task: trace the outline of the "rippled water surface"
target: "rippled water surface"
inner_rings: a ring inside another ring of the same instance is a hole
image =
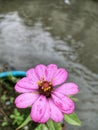
[[[33,67],[37,64],[42,63],[47,64],[51,63],[55,63],[59,65],[59,67],[65,67],[69,72],[69,76],[68,81],[73,81],[79,84],[80,92],[77,96],[80,100],[76,105],[76,110],[82,122],[82,127],[76,127],[67,125],[67,130],[94,130],[98,129],[98,0],[70,0],[66,3],[62,0],[4,0],[0,0],[0,68],[5,65],[9,66],[12,69],[22,70],[26,70],[31,67]]]

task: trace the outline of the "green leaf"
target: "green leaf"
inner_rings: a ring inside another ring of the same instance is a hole
[[[69,115],[65,114],[64,116],[64,120],[68,123],[72,125],[81,126],[81,122],[75,113],[71,113],[73,114],[67,114]]]
[[[61,123],[57,123],[52,121],[53,120],[49,120],[46,124],[47,124],[49,130],[62,130],[62,128]]]
[[[33,130],[49,130],[45,124],[40,124]]]
[[[15,129],[18,130],[28,124],[31,120],[30,114],[23,123],[17,128]]]
[[[11,82],[16,83],[19,79],[15,77],[10,73],[9,72],[8,78]]]
[[[79,99],[71,96],[68,98],[71,98],[74,102],[78,102],[79,100]]]
[[[8,124],[9,123],[5,121],[0,125],[3,127],[7,126]]]
[[[7,100],[7,96],[6,95],[2,95],[1,98],[1,100],[6,101]]]

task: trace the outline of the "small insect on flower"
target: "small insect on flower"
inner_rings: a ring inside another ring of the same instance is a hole
[[[15,100],[16,107],[20,108],[24,108],[31,107],[31,111],[30,115],[32,120],[39,123],[44,123],[51,119],[56,122],[60,122],[63,120],[64,116],[64,114],[70,114],[74,112],[75,106],[73,100],[70,99],[69,96],[77,94],[79,92],[78,85],[72,82],[66,83],[65,82],[68,76],[68,72],[63,68],[58,68],[57,65],[53,64],[49,64],[48,66],[42,64],[38,65],[34,68],[29,69],[26,73],[26,77],[23,78],[17,82],[15,86],[15,90],[20,93],[21,93]]]

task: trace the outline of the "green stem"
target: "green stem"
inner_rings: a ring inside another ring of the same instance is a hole
[[[31,120],[30,114],[23,123],[17,128],[15,129],[18,130],[28,124]]]

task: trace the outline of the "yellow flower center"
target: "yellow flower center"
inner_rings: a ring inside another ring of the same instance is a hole
[[[39,87],[38,92],[39,90],[39,93],[47,97],[47,98],[51,96],[51,91],[53,90],[52,83],[47,81],[43,81],[45,80],[42,81],[38,83]]]

